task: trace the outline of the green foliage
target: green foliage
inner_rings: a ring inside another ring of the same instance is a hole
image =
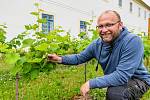
[[[49,46],[49,44],[45,43],[41,43],[41,44],[35,47],[35,50],[43,51],[47,51],[47,50]]]
[[[28,47],[32,45],[32,43],[36,40],[29,38],[22,41],[22,45],[23,43],[22,47]]]
[[[20,59],[20,55],[17,53],[8,53],[4,55],[6,56],[5,57],[6,61],[5,59],[6,63],[10,64],[14,64]]]
[[[39,16],[39,13],[37,12],[31,12],[31,14],[35,16]]]
[[[37,22],[40,23],[46,23],[48,21],[45,19],[38,19]]]
[[[6,38],[6,35],[5,37],[6,34],[6,30],[5,32],[4,28],[8,28],[4,25],[0,25],[0,42],[4,43]]]
[[[42,19],[38,16],[45,10],[39,9],[39,4],[35,4],[38,10],[30,13],[37,18],[37,19],[36,23],[32,24],[25,25],[25,30],[23,33],[17,34],[19,35],[8,42],[5,42],[5,33],[4,29],[1,29],[2,36],[1,34],[0,37],[2,41],[1,43],[0,41],[0,47],[1,45],[0,51],[3,55],[5,62],[6,63],[12,65],[11,74],[15,76],[17,74],[21,75],[21,76],[26,78],[27,80],[34,79],[39,75],[39,73],[43,72],[47,73],[52,70],[55,69],[56,64],[48,62],[47,59],[47,54],[51,53],[55,53],[61,55],[69,54],[78,53],[86,48],[86,46],[92,41],[87,36],[83,39],[81,39],[71,38],[70,34],[61,29],[63,28],[59,26],[54,29],[56,30],[51,31],[47,34],[44,34],[41,30],[40,32],[39,27],[41,23],[44,23],[48,20],[44,19]],[[80,37],[85,35],[85,33],[80,33],[79,35]],[[66,34],[65,35],[61,35],[62,32]],[[90,25],[90,23],[87,23],[87,25]],[[31,36],[32,34],[32,38],[28,38]]]
[[[144,55],[145,57],[149,57],[150,55],[150,39],[147,38],[149,37],[143,37],[144,49]]]
[[[145,36],[146,37],[142,37],[144,45],[144,62],[145,66],[147,66],[149,70],[150,68],[150,39],[149,38]]]
[[[9,47],[7,44],[3,43],[0,42],[0,52],[2,53],[9,52],[7,48]]]

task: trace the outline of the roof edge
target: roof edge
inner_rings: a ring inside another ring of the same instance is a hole
[[[141,4],[150,11],[150,6],[146,4],[143,0],[132,0],[135,1]]]

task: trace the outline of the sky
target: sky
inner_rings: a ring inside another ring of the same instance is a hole
[[[143,0],[144,2],[150,6],[150,0]]]

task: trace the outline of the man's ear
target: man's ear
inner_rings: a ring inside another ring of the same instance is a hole
[[[119,22],[119,28],[122,29],[123,27],[123,22]]]

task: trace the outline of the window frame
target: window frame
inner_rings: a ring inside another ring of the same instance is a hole
[[[141,9],[142,8],[138,7],[138,17],[142,16],[141,15]]]
[[[53,30],[54,30],[54,15],[53,15],[42,13],[42,19],[46,18],[47,22],[46,23],[42,23],[42,29],[43,33],[47,34],[48,33]]]
[[[129,4],[129,10],[132,14],[133,10],[133,3],[131,1]]]
[[[122,7],[122,0],[118,0],[118,6],[121,7]]]
[[[86,21],[80,20],[80,32],[86,32],[87,30],[87,28]]]
[[[147,15],[146,17],[147,13],[145,9],[144,11],[144,19],[148,18],[147,17]]]

